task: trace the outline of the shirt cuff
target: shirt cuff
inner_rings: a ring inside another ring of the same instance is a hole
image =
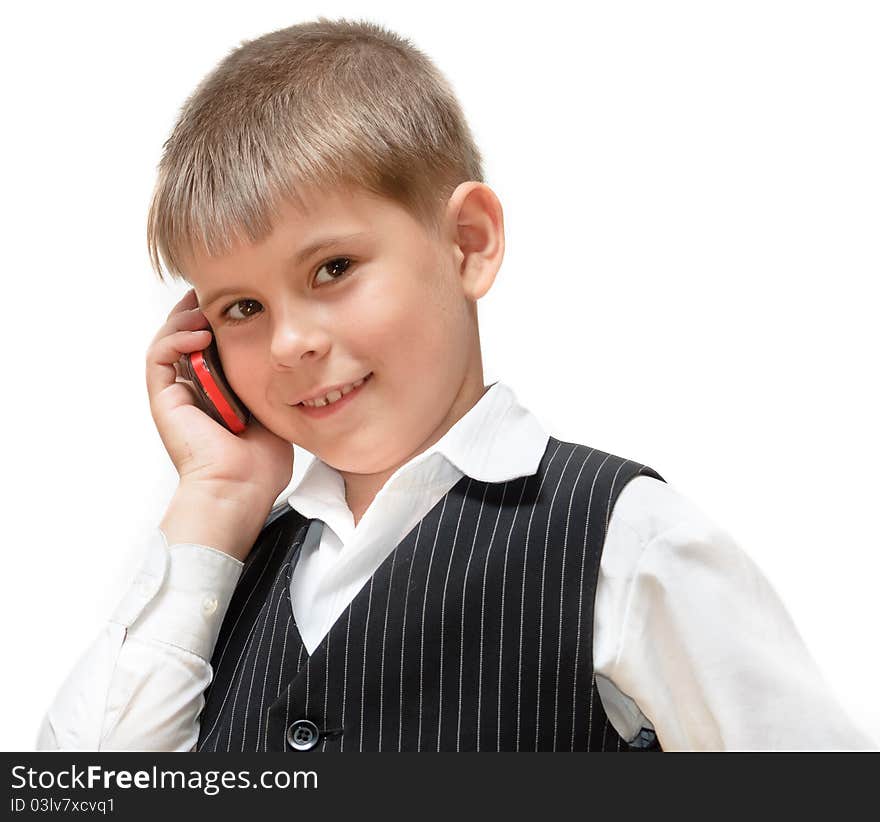
[[[206,661],[210,659],[227,609],[243,568],[242,562],[219,550],[199,544],[181,543],[168,546],[164,533],[157,527],[148,541],[143,562],[131,586],[110,620],[126,626],[128,636],[173,645],[195,654]]]

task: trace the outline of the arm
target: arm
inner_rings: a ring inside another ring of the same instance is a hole
[[[152,536],[141,572],[105,627],[77,663],[44,718],[37,738],[39,750],[192,750],[198,736],[198,716],[203,704],[203,692],[213,677],[209,662],[231,595],[249,553],[275,500],[291,479],[293,463],[292,444],[252,419],[244,431],[236,436],[194,406],[190,388],[176,376],[181,356],[205,349],[212,337],[207,319],[201,311],[193,288],[173,308],[146,352],[146,378],[152,416],[181,480],[158,531]]]
[[[195,745],[199,731],[198,716],[204,703],[203,693],[212,679],[210,660],[224,616],[244,563],[226,553],[198,544],[167,544],[163,531],[157,528],[148,542],[144,561],[132,584],[108,622],[76,664],[58,692],[39,729],[36,750],[131,750],[190,751]]]
[[[596,672],[601,673],[653,723],[663,750],[877,750],[877,746],[846,715],[805,645],[785,607],[761,571],[733,539],[672,488],[651,478],[638,478],[621,493],[609,529],[609,539],[630,549],[602,559],[604,601],[597,603]]]

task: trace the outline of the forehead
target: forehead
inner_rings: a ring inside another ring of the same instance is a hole
[[[210,255],[205,248],[194,248],[185,255],[187,280],[201,292],[222,280],[240,279],[242,271],[250,273],[277,271],[304,264],[318,253],[342,242],[374,243],[385,249],[407,249],[426,240],[427,235],[422,225],[396,202],[361,189],[323,187],[297,190],[297,198],[280,202],[272,212],[272,228],[267,236],[255,242],[245,239],[242,232],[232,240],[229,250],[217,255]]]
[[[287,224],[295,222],[304,227],[343,218],[364,220],[368,222],[387,212],[392,212],[398,209],[397,204],[386,198],[374,194],[362,188],[341,186],[334,187],[329,185],[319,186],[299,186],[294,198],[283,202],[278,209],[279,219],[283,219]]]
[[[396,203],[360,189],[320,187],[297,190],[296,198],[282,201],[272,209],[272,229],[265,239],[257,243],[238,241],[232,247],[233,254],[255,245],[279,246],[278,250],[292,253],[325,237],[361,233],[381,234],[393,227],[398,228],[408,215]]]

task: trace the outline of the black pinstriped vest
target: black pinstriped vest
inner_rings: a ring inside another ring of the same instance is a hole
[[[308,719],[321,731],[311,751],[565,751],[624,750],[628,748],[605,716],[592,671],[593,610],[601,552],[614,503],[624,486],[638,474],[662,478],[650,468],[595,449],[550,438],[536,474],[504,482],[481,482],[464,475],[385,559],[310,656],[295,624],[289,593],[291,575],[311,521],[292,509],[264,527],[249,555],[223,623],[211,662],[214,673],[200,718],[199,751],[294,751],[294,730]]]

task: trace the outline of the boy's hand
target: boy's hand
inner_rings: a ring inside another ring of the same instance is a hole
[[[293,466],[293,446],[264,427],[252,416],[244,431],[236,436],[195,406],[193,391],[186,382],[178,381],[177,362],[183,354],[205,349],[211,341],[210,325],[199,309],[194,289],[190,290],[174,307],[152,341],[146,356],[146,379],[152,416],[163,443],[180,476],[180,485],[171,508],[181,512],[189,506],[180,503],[184,498],[203,507],[212,507],[201,511],[202,517],[223,517],[222,511],[228,511],[228,526],[249,534],[257,527],[256,535],[274,501],[291,480]],[[167,515],[162,527],[170,544],[178,541],[199,542],[226,550],[220,546],[196,537],[191,523],[185,527],[186,534],[171,534]],[[235,548],[226,552],[241,554],[241,540],[232,535]],[[215,525],[211,533],[223,530]],[[211,500],[217,503],[216,510],[211,506]]]

